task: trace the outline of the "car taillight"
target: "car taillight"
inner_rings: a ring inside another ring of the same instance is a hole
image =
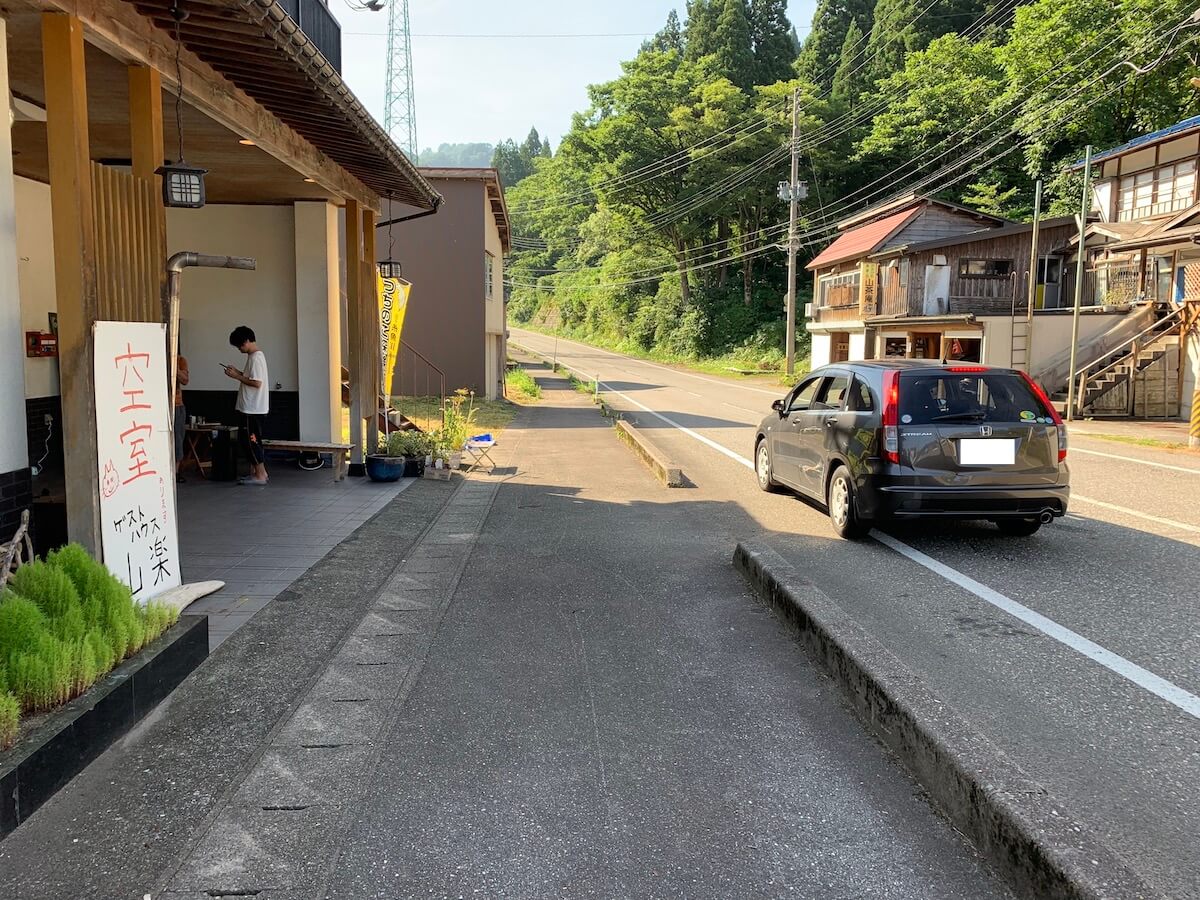
[[[987,366],[953,366],[946,368],[946,371],[953,373],[977,373],[990,371]]]
[[[1021,370],[1020,375],[1042,403],[1045,410],[1050,416],[1056,428],[1058,440],[1058,462],[1062,462],[1066,460],[1068,449],[1068,441],[1067,428],[1057,410],[1042,388],[1025,372]]]
[[[884,373],[883,388],[884,399],[883,418],[884,455],[888,462],[899,464],[898,428],[899,372],[892,370]]]

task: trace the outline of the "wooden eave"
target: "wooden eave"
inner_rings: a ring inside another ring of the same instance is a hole
[[[439,196],[352,93],[339,74],[275,0],[184,0],[182,5],[189,15],[179,26],[180,39],[185,46],[379,195],[424,210],[436,207]],[[171,0],[133,0],[130,4],[168,35],[174,36],[176,24],[170,13]]]

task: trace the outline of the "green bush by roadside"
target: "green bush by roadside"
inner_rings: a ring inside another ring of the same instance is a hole
[[[152,601],[144,606],[134,601],[128,588],[78,545],[70,545],[48,556],[46,561],[36,561],[18,569],[0,595],[0,749],[10,746],[18,734],[20,715],[47,711],[81,694],[121,662],[164,633],[179,618],[177,610]]]

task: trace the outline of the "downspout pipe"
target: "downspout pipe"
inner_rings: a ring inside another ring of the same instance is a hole
[[[180,251],[171,256],[167,263],[167,299],[168,343],[170,354],[170,402],[173,402],[177,387],[179,338],[178,333],[181,273],[185,268],[198,267],[250,270],[256,270],[256,258],[221,256],[200,253],[193,251]],[[167,416],[171,429],[174,429],[174,416]]]

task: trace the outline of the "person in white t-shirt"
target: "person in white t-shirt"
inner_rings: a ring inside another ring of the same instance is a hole
[[[251,466],[251,475],[241,480],[241,484],[264,485],[268,483],[264,449],[262,445],[262,423],[269,410],[269,378],[265,354],[257,346],[255,334],[249,327],[242,325],[234,329],[229,338],[230,345],[247,355],[245,369],[240,370],[228,365],[224,367],[226,375],[240,383],[236,405],[237,411],[242,414],[240,440]]]

